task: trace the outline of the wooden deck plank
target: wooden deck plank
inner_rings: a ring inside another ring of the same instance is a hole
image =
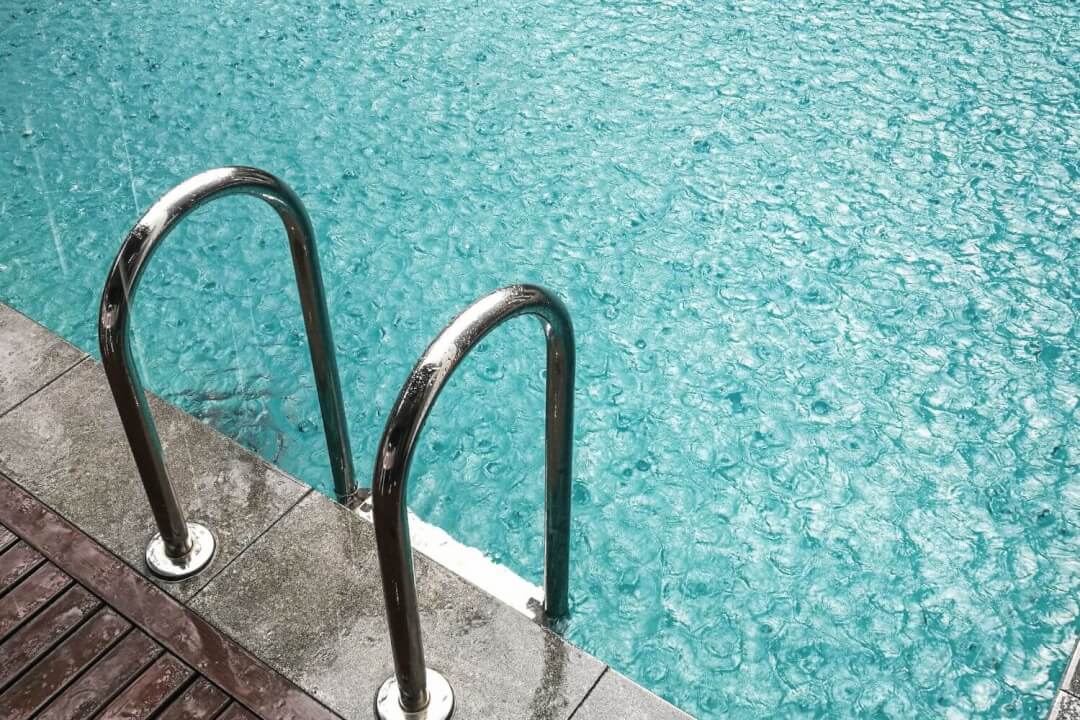
[[[28,720],[81,672],[109,649],[115,641],[130,629],[130,624],[110,609],[104,608],[69,635],[53,650],[24,674],[0,696],[0,720]]]
[[[172,655],[166,654],[159,658],[133,682],[103,711],[97,720],[148,720],[169,703],[194,674],[193,670]]]
[[[286,678],[263,663],[249,651],[225,636],[201,617],[183,606],[95,542],[69,522],[47,508],[5,476],[0,473],[0,522],[22,537],[29,538],[42,554],[89,590],[100,595],[119,613],[145,632],[166,650],[189,665],[256,715],[267,720],[330,720],[339,717]]]
[[[0,598],[0,640],[4,639],[9,633],[16,629],[21,622],[45,605],[70,584],[71,580],[68,576],[51,563],[46,562],[20,583]]]
[[[209,720],[216,717],[219,712],[230,702],[230,698],[223,692],[204,678],[200,678],[193,683],[175,700],[164,711],[156,720]]]
[[[242,706],[234,702],[217,720],[259,720]]]
[[[184,606],[0,473],[0,525],[15,535],[0,555],[0,578],[8,577],[9,592],[0,592],[0,720],[135,720],[142,717],[166,720],[341,720],[333,712]],[[123,619],[107,631],[100,626],[104,617]]]
[[[36,720],[88,720],[101,710],[116,694],[157,659],[162,652],[160,646],[139,630],[133,630],[123,638],[99,661],[67,688],[46,707]]]
[[[0,525],[0,552],[6,550],[8,546],[12,544],[17,540],[17,536],[8,529],[2,525]]]
[[[100,606],[100,601],[83,588],[75,586],[66,591],[56,600],[22,626],[0,645],[0,691],[21,673]]]
[[[44,560],[43,556],[24,542],[19,541],[0,554],[0,595],[12,587]]]

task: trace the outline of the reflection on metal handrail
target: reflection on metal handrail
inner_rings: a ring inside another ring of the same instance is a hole
[[[248,167],[225,167],[198,174],[169,191],[148,210],[127,235],[110,270],[102,295],[99,319],[99,342],[105,372],[159,531],[146,550],[148,568],[162,578],[177,580],[195,574],[211,561],[215,544],[212,533],[200,524],[187,522],[166,471],[160,440],[129,345],[130,308],[143,269],[162,240],[188,214],[213,199],[232,194],[253,195],[270,204],[284,224],[290,247],[316,381],[337,499],[349,505],[358,500],[349,440],[331,331],[312,226],[300,199],[285,183],[265,171]]]
[[[538,316],[543,322],[547,342],[545,539],[544,612],[550,618],[564,617],[568,609],[568,588],[575,351],[573,328],[569,314],[560,300],[540,286],[516,285],[498,290],[476,302],[450,323],[427,349],[410,374],[390,414],[377,453],[372,486],[373,518],[395,669],[395,675],[385,682],[375,697],[377,716],[383,719],[423,717],[427,720],[445,720],[453,712],[453,693],[446,679],[425,666],[406,506],[408,472],[417,439],[436,398],[458,364],[492,330],[509,319],[526,313]]]

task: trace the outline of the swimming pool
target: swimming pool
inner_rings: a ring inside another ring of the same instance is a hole
[[[1077,349],[1080,11],[1078,4],[793,2],[643,3],[258,3],[151,3],[80,7],[10,2],[0,9],[0,298],[96,353],[96,302],[109,263],[129,226],[162,191],[199,170],[236,162],[275,171],[303,196],[318,232],[358,470],[366,474],[388,411],[412,364],[435,333],[472,299],[508,282],[540,282],[562,295],[574,317],[579,339],[571,639],[698,717],[1036,717],[1044,713],[1080,626],[1079,353]],[[258,203],[231,198],[197,214],[161,249],[142,285],[134,319],[145,377],[151,387],[324,491],[331,487],[287,249],[275,217]],[[412,509],[535,582],[541,565],[543,340],[526,319],[496,332],[464,365],[430,418],[412,476]]]

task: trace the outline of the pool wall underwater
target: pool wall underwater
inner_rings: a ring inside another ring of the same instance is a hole
[[[261,166],[285,179],[303,198],[317,230],[358,473],[367,473],[388,411],[412,364],[441,327],[472,300],[508,282],[539,282],[565,300],[579,337],[570,640],[697,717],[1035,717],[1045,715],[1080,626],[1078,251],[1080,7],[1070,2],[759,3],[258,3],[53,5],[9,2],[0,9],[0,298],[93,353],[99,289],[122,237],[154,199],[190,174],[231,163]],[[144,277],[134,319],[138,357],[149,387],[320,490],[332,490],[287,243],[271,210],[239,197],[200,211],[167,240]],[[427,423],[413,474],[409,506],[423,518],[536,584],[542,562],[544,340],[525,318],[493,333],[456,375]]]

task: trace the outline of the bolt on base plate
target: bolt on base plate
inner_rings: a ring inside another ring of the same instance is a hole
[[[414,712],[407,711],[401,707],[397,678],[393,676],[384,682],[375,697],[375,713],[378,720],[448,720],[452,717],[454,708],[454,693],[447,680],[437,671],[427,668],[426,673],[427,689],[429,697],[429,703],[424,709]]]
[[[149,570],[155,575],[165,580],[178,581],[196,574],[208,565],[216,552],[216,541],[211,531],[201,524],[189,522],[187,526],[192,546],[190,551],[184,556],[173,558],[166,553],[164,542],[160,534],[156,534],[147,547],[145,558]]]

